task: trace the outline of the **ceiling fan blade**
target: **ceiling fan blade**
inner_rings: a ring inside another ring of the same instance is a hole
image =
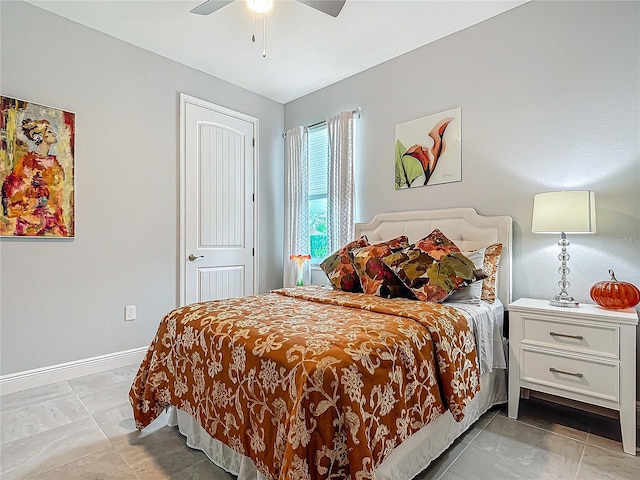
[[[302,3],[322,12],[332,16],[337,17],[341,11],[346,1],[347,0],[296,0],[301,3]]]
[[[208,15],[227,5],[228,4],[233,2],[235,0],[208,0],[203,3],[190,10],[190,12],[195,14],[202,15]]]

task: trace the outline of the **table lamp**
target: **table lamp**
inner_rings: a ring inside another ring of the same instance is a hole
[[[562,262],[558,270],[561,275],[561,279],[558,283],[561,292],[549,300],[550,305],[561,307],[577,307],[578,303],[568,294],[567,289],[570,284],[566,279],[570,271],[567,264],[570,257],[566,250],[570,243],[566,238],[566,234],[596,233],[595,204],[595,193],[590,191],[557,191],[537,194],[534,197],[532,224],[532,232],[537,233],[548,233],[561,234],[561,239],[557,242],[561,249],[558,259]]]

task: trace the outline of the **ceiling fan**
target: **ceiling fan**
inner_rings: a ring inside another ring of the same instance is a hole
[[[302,3],[331,16],[337,17],[345,4],[346,0],[296,0],[300,3]],[[208,0],[189,11],[192,13],[200,15],[208,15],[233,2],[235,0]],[[250,8],[258,13],[262,13],[270,9],[274,0],[249,0]]]

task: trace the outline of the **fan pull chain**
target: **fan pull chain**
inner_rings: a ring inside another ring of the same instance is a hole
[[[266,57],[266,13],[263,13],[263,50],[262,54],[263,58]]]
[[[253,29],[252,38],[252,42],[255,43],[256,39],[255,35],[256,25],[256,14],[254,10],[253,12]]]

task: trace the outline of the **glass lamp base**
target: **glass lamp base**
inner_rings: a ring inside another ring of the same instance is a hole
[[[563,295],[559,294],[548,300],[551,306],[562,307],[570,307],[574,308],[579,307],[579,302],[575,301],[571,296],[567,295]]]

